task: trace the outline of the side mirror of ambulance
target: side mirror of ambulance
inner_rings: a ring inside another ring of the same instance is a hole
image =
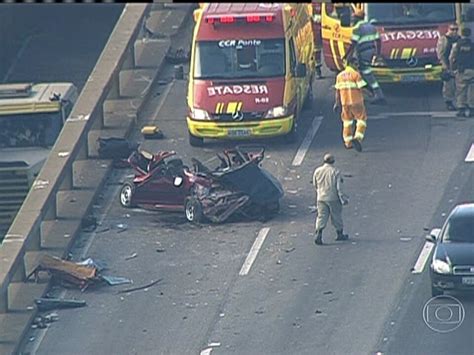
[[[195,22],[197,23],[200,15],[202,11],[202,8],[199,8],[193,11],[193,17]]]
[[[296,67],[295,74],[296,77],[298,78],[302,78],[306,76],[307,72],[306,64],[304,63],[298,63]]]

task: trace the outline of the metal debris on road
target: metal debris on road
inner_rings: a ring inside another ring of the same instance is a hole
[[[159,248],[155,250],[157,251],[156,252],[160,253],[165,252],[165,249],[163,248]]]
[[[128,229],[128,225],[126,224],[124,224],[120,223],[122,224],[117,224],[116,226],[119,230],[118,229],[117,233],[121,233],[127,230]]]
[[[87,306],[86,301],[82,300],[69,299],[57,298],[36,298],[35,303],[39,311],[45,311],[54,309],[71,308],[77,308]]]
[[[130,260],[136,258],[138,254],[136,253],[134,253],[130,255],[126,257],[125,256],[125,260]]]
[[[327,295],[332,294],[334,293],[330,290],[326,291],[324,291],[323,294]]]
[[[123,277],[107,276],[101,276],[101,277],[108,285],[112,286],[124,284],[129,284],[133,283],[132,280]]]
[[[132,292],[144,289],[146,289],[155,285],[164,279],[161,278],[159,279],[151,282],[145,285],[133,288],[125,289],[126,290],[121,290],[117,292],[119,294]]]
[[[291,252],[295,250],[295,247],[292,247],[288,249],[285,249],[286,254],[287,253]]]

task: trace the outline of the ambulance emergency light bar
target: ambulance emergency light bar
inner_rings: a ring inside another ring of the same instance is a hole
[[[239,22],[252,23],[269,23],[274,22],[275,16],[270,14],[268,15],[256,15],[234,16],[225,15],[223,16],[206,16],[205,21],[209,24],[231,24]]]

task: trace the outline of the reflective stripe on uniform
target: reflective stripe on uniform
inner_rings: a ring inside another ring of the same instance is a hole
[[[339,90],[342,89],[357,89],[359,88],[357,84],[353,82],[340,82],[335,85],[335,88]]]
[[[356,138],[354,139],[361,140],[359,141],[363,140],[364,136],[365,135],[360,132],[356,132],[354,137]]]
[[[366,121],[364,120],[357,120],[357,125],[360,126],[358,125],[366,127],[367,125]]]
[[[345,143],[348,143],[352,141],[353,140],[353,136],[351,135],[349,136],[344,136],[343,139]]]
[[[344,120],[343,123],[343,127],[348,128],[346,127],[351,127],[353,124],[354,120]]]
[[[362,87],[366,86],[367,83],[363,80],[360,80],[356,82],[356,84],[358,88],[362,88]]]
[[[363,37],[357,36],[361,38],[358,41],[359,44],[362,43],[374,41],[378,39],[379,37],[378,33],[375,34],[362,36]]]
[[[360,72],[363,74],[368,74],[372,73],[371,67],[367,67]]]

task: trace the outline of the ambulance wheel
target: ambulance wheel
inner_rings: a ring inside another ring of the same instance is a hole
[[[190,145],[196,147],[200,147],[204,145],[204,139],[200,137],[197,137],[193,135],[189,132],[189,141]]]
[[[293,124],[290,132],[284,137],[285,141],[285,142],[290,144],[296,142],[298,137],[298,127],[297,118],[295,117],[293,121]]]

